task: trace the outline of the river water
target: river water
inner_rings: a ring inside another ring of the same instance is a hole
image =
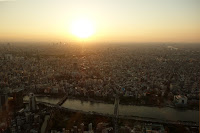
[[[119,105],[119,113],[120,115],[135,116],[143,117],[154,118],[164,120],[170,120],[175,121],[179,120],[184,121],[188,121],[199,122],[199,111],[195,110],[188,110],[178,109],[167,107],[161,107],[163,108],[155,107],[142,106],[130,105]],[[71,109],[80,110],[90,112],[88,111],[93,111],[99,113],[109,114],[113,114],[114,110],[114,104],[100,103],[95,102],[83,101],[75,99],[67,99],[62,105],[62,107],[65,107]],[[45,102],[53,104],[55,104],[62,98],[43,97],[37,97],[36,100],[37,101]],[[26,96],[25,95],[24,100],[28,100],[28,97]]]

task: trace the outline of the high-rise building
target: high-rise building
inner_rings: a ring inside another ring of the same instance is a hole
[[[93,132],[92,127],[92,123],[89,123],[88,127],[89,133],[92,133]]]
[[[38,108],[37,107],[35,96],[33,93],[30,93],[29,96],[29,109],[30,111],[34,111]]]
[[[119,108],[118,110],[119,106],[119,98],[116,94],[115,99],[114,109],[114,113],[115,117],[117,117],[119,112]]]
[[[15,89],[12,91],[14,103],[15,104],[15,108],[18,109],[23,107],[23,90],[21,89]]]
[[[118,121],[119,107],[119,97],[117,94],[115,97],[114,111],[114,116],[115,114],[114,121],[115,133],[118,133]]]
[[[7,94],[5,93],[0,93],[0,110],[5,110],[7,108],[8,98]]]

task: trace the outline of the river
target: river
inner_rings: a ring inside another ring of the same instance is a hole
[[[199,122],[199,111],[195,110],[183,109],[178,109],[167,107],[161,107],[163,108],[155,107],[144,106],[128,105],[119,105],[119,114],[121,115],[134,116],[143,117],[154,118],[162,120],[167,120],[178,121],[176,120],[184,121],[188,121]],[[87,112],[92,111],[99,113],[109,114],[113,114],[114,110],[114,106],[113,104],[101,103],[85,101],[83,101],[76,99],[67,99],[61,106],[66,108],[85,111]],[[37,102],[38,101],[45,102],[53,104],[55,104],[62,98],[43,97],[36,97]],[[26,96],[25,95],[24,100],[28,100],[28,97]]]

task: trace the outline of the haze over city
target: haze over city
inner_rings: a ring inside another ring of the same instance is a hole
[[[199,133],[199,128],[200,68],[200,0],[0,0],[0,133]]]

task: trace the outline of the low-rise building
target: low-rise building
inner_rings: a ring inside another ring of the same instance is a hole
[[[179,95],[175,95],[174,98],[174,104],[178,106],[186,106],[187,104],[187,100],[189,99],[185,96]]]

